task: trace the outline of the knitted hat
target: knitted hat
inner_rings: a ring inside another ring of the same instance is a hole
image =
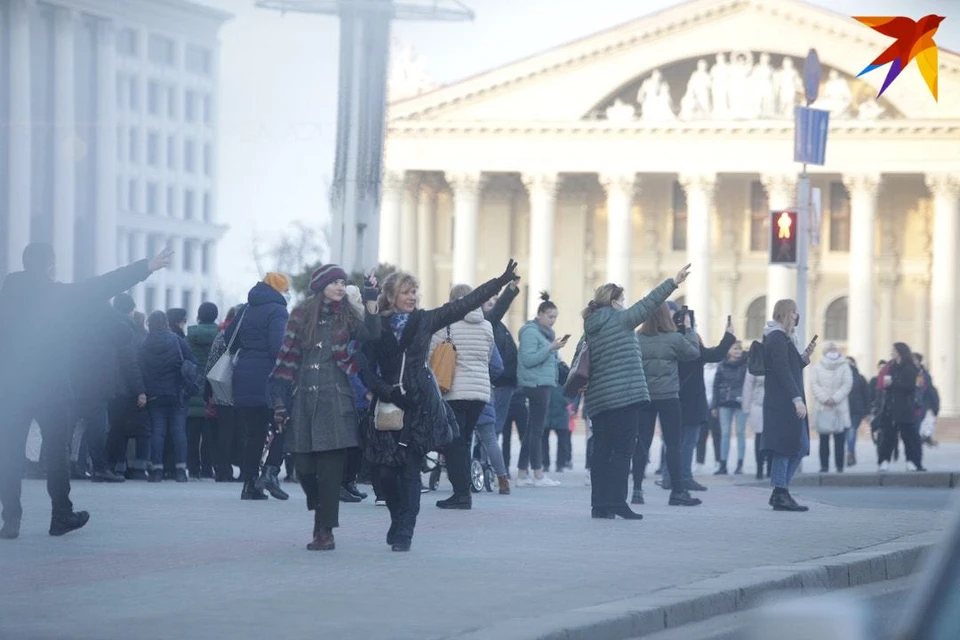
[[[318,268],[311,276],[310,287],[311,291],[317,293],[321,292],[330,284],[338,280],[342,280],[346,281],[348,277],[345,271],[339,265],[333,264],[327,264]]]
[[[263,282],[282,294],[288,292],[290,287],[289,279],[285,274],[274,272],[268,272],[264,278]]]
[[[209,324],[215,323],[219,313],[217,305],[211,302],[203,302],[198,309],[198,319],[200,323]]]

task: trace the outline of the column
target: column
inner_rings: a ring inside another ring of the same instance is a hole
[[[8,218],[5,232],[7,247],[7,272],[22,270],[21,256],[25,247],[30,241],[31,201],[31,87],[30,76],[31,64],[30,9],[33,3],[26,0],[14,0],[10,6],[10,60],[15,60],[16,64],[10,64],[10,117],[8,169]]]
[[[97,177],[96,216],[96,269],[98,273],[105,273],[120,264],[126,264],[126,253],[118,262],[113,259],[117,237],[116,154],[116,49],[114,24],[109,20],[101,20],[97,26],[96,58],[97,72],[97,158],[96,173]]]
[[[631,242],[633,233],[632,222],[632,210],[635,174],[600,175],[600,182],[607,194],[608,239],[607,244],[607,268],[606,281],[624,286],[624,299],[631,299],[630,286],[632,266]]]
[[[876,227],[876,205],[880,176],[876,174],[855,174],[842,177],[850,194],[851,202],[851,231],[849,261],[849,279],[848,352],[859,362],[870,362],[874,361],[875,333],[874,301],[875,297],[875,276],[874,272]]]
[[[691,273],[687,281],[683,286],[687,306],[695,311],[698,325],[705,331],[713,326],[711,315],[711,292],[710,288],[712,243],[712,215],[716,181],[716,174],[687,174],[679,176],[679,180],[686,193],[687,201],[687,256],[686,261],[692,265]]]
[[[791,299],[796,297],[796,270],[780,265],[768,265],[767,272],[766,304],[767,318],[771,318],[773,314],[773,307],[779,299]],[[761,181],[768,195],[768,204],[771,210],[778,210],[790,208],[796,201],[796,177],[792,175],[761,175]]]
[[[879,277],[879,316],[878,335],[879,353],[883,354],[889,352],[894,342],[898,340],[894,333],[894,323],[896,291],[900,281],[899,273],[882,273]],[[851,338],[848,333],[848,343]]]
[[[146,246],[147,242],[145,233],[141,231],[129,231],[128,235],[132,248],[134,260],[140,260],[146,258],[152,258],[152,256],[146,256]],[[136,286],[132,293],[138,309],[145,312],[146,304],[145,285],[142,283]],[[154,285],[157,283],[152,282],[156,276],[147,281]]]
[[[447,181],[453,193],[454,203],[454,223],[452,285],[465,284],[476,286],[478,232],[480,197],[483,185],[483,176],[478,172],[466,172],[447,176]]]
[[[522,178],[529,195],[530,209],[529,265],[527,269],[528,276],[527,281],[528,293],[527,318],[534,317],[540,303],[539,294],[543,291],[550,291],[552,284],[552,271],[554,247],[554,230],[556,207],[556,197],[560,177],[556,174],[524,174]]]
[[[911,276],[908,289],[914,293],[914,324],[912,335],[917,336],[916,341],[910,345],[926,356],[926,364],[932,366],[936,358],[930,350],[931,337],[930,316],[931,299],[930,292],[931,278],[930,274],[918,274]],[[886,350],[882,350],[877,354],[879,358],[886,358],[887,354]]]
[[[936,174],[925,177],[933,198],[934,212],[933,257],[931,280],[931,338],[930,353],[926,356],[929,368],[941,395],[942,416],[954,416],[960,414],[960,378],[957,371],[959,343],[956,336],[956,324],[958,309],[958,279],[960,239],[960,178],[954,175]]]
[[[408,172],[403,189],[401,212],[400,245],[399,267],[405,271],[413,273],[417,266],[417,246],[418,236],[417,213],[419,177]]]
[[[75,123],[75,98],[74,29],[77,13],[68,9],[58,9],[55,16],[54,108],[55,132],[53,242],[56,258],[56,278],[67,283],[73,280],[74,266],[75,211],[75,167],[73,146],[76,138]]]
[[[397,266],[400,260],[401,248],[401,238],[402,208],[404,200],[404,172],[388,171],[384,176],[380,211],[379,246],[378,262]]]
[[[422,291],[429,296],[426,300],[436,300],[435,279],[435,231],[437,204],[437,195],[436,186],[424,184],[420,188],[417,229],[418,229],[417,272]]]

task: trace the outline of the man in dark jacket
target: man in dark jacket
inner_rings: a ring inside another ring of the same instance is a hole
[[[72,407],[69,361],[72,348],[77,337],[73,327],[71,310],[82,308],[97,300],[106,301],[149,277],[151,273],[169,265],[173,250],[167,248],[151,261],[143,260],[80,283],[67,284],[54,281],[55,259],[53,248],[48,244],[35,243],[27,246],[23,253],[24,271],[8,274],[0,291],[0,499],[4,524],[0,532],[0,539],[18,538],[22,514],[21,489],[25,444],[32,420],[38,421],[43,439],[41,456],[46,467],[48,492],[52,502],[51,535],[58,536],[83,527],[90,518],[87,512],[74,512],[69,496],[70,490],[68,455]]]
[[[517,374],[518,352],[517,345],[508,327],[503,323],[503,319],[519,293],[518,280],[514,280],[499,295],[492,298],[482,306],[487,321],[492,325],[495,343],[503,361],[504,369],[502,374],[492,379],[494,408],[496,413],[495,432],[499,435],[504,428],[510,408],[512,399],[517,387]]]
[[[205,398],[207,393],[199,393],[188,400],[187,434],[188,441],[187,466],[190,477],[214,479],[214,456],[216,436],[216,422],[207,416]],[[203,302],[199,308],[197,318],[199,324],[189,327],[187,334],[187,341],[198,363],[206,365],[212,344],[218,333],[217,319],[219,311],[216,305],[210,302]]]
[[[699,441],[701,432],[710,418],[710,412],[707,401],[704,377],[704,364],[709,363],[719,363],[725,358],[730,348],[736,341],[731,320],[728,316],[728,321],[722,341],[716,347],[706,348],[700,338],[700,356],[696,360],[678,363],[678,372],[680,380],[680,392],[682,436],[681,443],[682,466],[685,476],[683,480],[685,490],[706,491],[705,487],[694,480],[692,474],[693,455]],[[683,332],[685,328],[684,323],[687,316],[679,313],[674,320],[682,320],[678,325],[678,331]]]
[[[122,365],[121,370],[131,372],[121,377],[119,391],[110,404],[108,411],[110,427],[107,443],[107,456],[110,467],[128,479],[147,480],[149,466],[149,429],[146,409],[147,397],[138,355],[140,347],[146,336],[145,327],[136,321],[136,306],[132,297],[127,294],[120,294],[113,299],[113,306],[123,317],[127,330],[127,343],[121,347],[120,355],[121,363],[133,359],[133,369]],[[130,438],[135,439],[135,458],[128,470],[127,466],[127,443]]]
[[[856,445],[858,428],[862,422],[871,412],[871,394],[869,384],[859,371],[854,357],[847,357],[853,377],[853,384],[849,399],[849,408],[851,420],[851,425],[847,435],[847,455],[846,466],[851,467],[856,465]]]

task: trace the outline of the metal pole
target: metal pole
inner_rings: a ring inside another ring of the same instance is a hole
[[[795,331],[801,347],[806,347],[808,338],[806,329],[808,325],[809,314],[807,308],[808,261],[811,227],[810,221],[811,213],[811,186],[805,162],[797,186],[797,284],[797,296],[796,300],[800,321]]]

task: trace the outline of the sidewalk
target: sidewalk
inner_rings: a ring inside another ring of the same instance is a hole
[[[257,640],[274,635],[347,639],[520,638],[585,637],[565,630],[598,622],[615,635],[592,636],[628,638],[643,620],[669,624],[710,614],[720,606],[743,605],[761,585],[881,579],[913,564],[921,547],[930,544],[949,520],[947,511],[841,507],[805,498],[801,487],[794,493],[812,507],[807,514],[773,513],[767,505],[769,488],[738,486],[733,478],[705,477],[704,506],[693,509],[667,507],[667,493],[649,483],[643,522],[591,520],[584,472],[557,475],[565,484],[555,489],[516,488],[513,496],[477,495],[473,512],[442,512],[432,505],[448,491],[426,495],[412,553],[392,554],[384,543],[388,512],[371,504],[344,505],[335,553],[305,552],[312,523],[296,486],[289,502],[240,503],[238,486],[199,482],[184,485],[132,483],[116,486],[76,483],[73,494],[77,507],[93,513],[89,527],[61,539],[46,536],[49,505],[42,482],[24,483],[25,518],[21,540],[0,544],[0,637],[22,640],[207,637]],[[888,559],[847,560],[832,573],[822,566],[832,556],[860,552],[886,543]],[[794,563],[808,563],[799,575]]]

